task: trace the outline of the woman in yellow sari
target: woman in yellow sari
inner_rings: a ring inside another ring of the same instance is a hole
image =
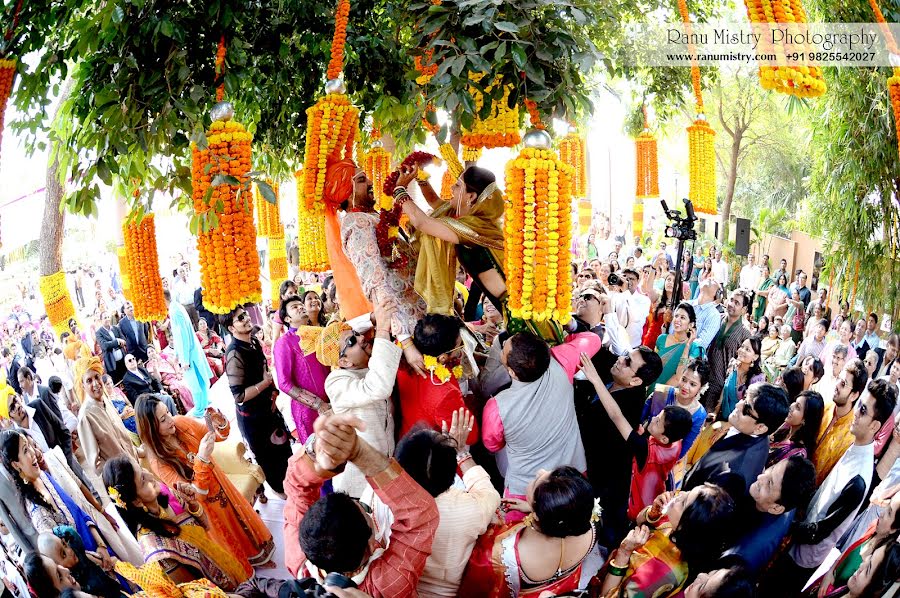
[[[453,309],[457,264],[461,264],[478,288],[505,317],[510,334],[527,328],[549,340],[561,341],[562,334],[555,322],[552,330],[537,330],[534,322],[511,321],[507,308],[507,288],[504,267],[504,239],[501,220],[504,212],[504,200],[493,173],[477,166],[467,167],[452,186],[452,197],[450,201],[442,201],[428,184],[420,184],[420,188],[433,210],[430,216],[424,213],[409,197],[405,187],[417,178],[418,166],[402,168],[394,193],[395,201],[402,201],[402,209],[417,233],[418,257],[414,289],[425,299],[430,313],[453,314]]]

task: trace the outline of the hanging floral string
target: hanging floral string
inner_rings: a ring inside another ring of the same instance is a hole
[[[50,275],[39,277],[39,287],[47,316],[57,335],[68,330],[68,321],[75,316],[75,309],[69,294],[64,271],[60,271]]]
[[[118,263],[122,289],[122,293],[126,300],[132,301],[132,290],[128,268],[127,257],[124,244],[117,247],[116,252]]]
[[[770,27],[782,27],[786,24],[794,24],[802,26],[807,23],[807,16],[800,0],[744,0],[750,22],[763,27],[754,27],[762,32],[759,54],[774,55],[779,65],[759,65],[759,78],[763,88],[800,97],[818,97],[825,93],[826,86],[820,66],[800,64],[796,65],[787,64],[786,56],[795,52],[806,53],[811,48],[806,44],[785,46],[783,42],[771,42]]]
[[[278,309],[280,302],[280,285],[288,277],[288,270],[286,246],[284,228],[281,222],[279,209],[280,197],[278,184],[269,182],[276,199],[274,204],[267,201],[261,195],[257,188],[257,205],[266,204],[263,208],[266,212],[267,220],[267,229],[266,233],[268,248],[268,270],[270,285],[270,295],[273,309]]]
[[[132,300],[136,319],[143,322],[164,320],[168,311],[164,299],[162,281],[160,276],[154,214],[145,214],[139,223],[133,214],[122,225],[124,244],[124,252],[129,283],[132,289]]]
[[[298,217],[298,238],[299,270],[309,272],[322,272],[330,269],[326,242],[324,222],[324,202],[317,202],[310,209],[304,199],[304,178],[302,168],[295,173],[297,193]]]
[[[463,128],[460,141],[463,146],[469,148],[482,148],[513,147],[519,143],[521,139],[519,129],[519,106],[509,107],[509,97],[513,88],[511,84],[503,85],[503,94],[500,100],[493,100],[489,94],[494,87],[502,85],[502,78],[498,75],[485,88],[484,94],[474,85],[469,85],[469,92],[472,96],[475,107],[475,116],[471,129]],[[486,99],[491,102],[490,115],[482,120],[479,115]],[[469,79],[477,83],[484,79],[485,73],[475,73],[469,72]]]
[[[696,212],[711,214],[716,214],[716,169],[714,144],[715,132],[710,126],[705,116],[700,78],[700,70],[696,58],[696,46],[690,41],[688,47],[691,57],[691,76],[696,105],[697,118],[687,129],[689,145],[689,196]],[[692,27],[685,0],[678,0],[678,6],[689,41],[692,37]]]
[[[367,175],[372,182],[375,193],[379,195],[376,204],[382,211],[391,209],[393,202],[393,198],[383,193],[384,183],[391,170],[391,154],[383,146],[380,129],[373,127],[371,137],[373,141],[372,146],[363,156],[363,167]]]
[[[283,236],[283,229],[280,217],[280,210],[277,201],[274,204],[267,201],[257,186],[255,189],[255,197],[257,233],[257,237],[267,238],[280,234]],[[275,193],[278,198],[278,185],[270,182],[269,183]]]
[[[339,78],[342,72],[344,59],[344,52],[346,41],[346,32],[350,8],[349,0],[339,0],[336,11],[335,28],[331,48],[331,57],[327,69],[327,78],[330,80]]]
[[[900,67],[894,65],[892,76],[887,80],[889,93],[895,124],[895,129],[898,139],[898,151],[900,151]],[[900,60],[900,51],[884,17],[876,0],[869,0],[869,3],[875,15],[877,21],[886,39],[889,52],[896,57],[895,60]]]
[[[587,186],[587,176],[586,145],[584,136],[578,134],[577,130],[573,127],[564,139],[560,140],[559,149],[560,157],[563,162],[572,167],[574,172],[573,183],[573,196],[576,198],[586,198],[588,193]]]
[[[244,186],[251,168],[251,136],[241,124],[231,120],[214,120],[207,134],[208,147],[204,149],[192,145],[192,195],[195,212],[199,217],[218,221],[198,232],[198,246],[205,306],[213,313],[227,313],[240,304],[261,302],[261,293],[259,263],[256,247],[256,232],[252,210],[252,196],[246,193],[239,197],[239,192]],[[212,180],[219,174],[234,177],[241,184],[231,185],[226,182],[210,188]]]

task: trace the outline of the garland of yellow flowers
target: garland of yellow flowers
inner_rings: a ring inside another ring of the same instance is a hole
[[[261,200],[269,206],[269,215],[267,236],[268,240],[268,263],[272,308],[277,310],[280,305],[280,285],[288,277],[288,266],[284,228],[280,220],[279,205],[280,201],[279,186],[271,183],[277,201],[273,204],[258,196],[257,201]]]
[[[509,107],[509,95],[513,88],[511,84],[503,85],[503,97],[498,100],[491,100],[490,115],[485,120],[477,116],[485,103],[485,95],[474,86],[470,85],[469,90],[475,106],[475,116],[471,129],[463,128],[460,143],[467,148],[483,148],[512,147],[518,144],[521,139],[519,128],[519,106]],[[495,86],[502,85],[502,77],[498,76],[484,89],[488,95]],[[486,74],[469,72],[469,80],[479,82]]]
[[[590,200],[582,199],[577,202],[577,213],[579,229],[579,235],[584,235],[589,233],[593,218],[593,207]]]
[[[690,41],[688,47],[691,57],[691,76],[696,105],[697,118],[687,129],[689,145],[689,197],[692,201],[695,212],[715,215],[717,211],[716,200],[716,169],[714,144],[715,132],[705,118],[699,68],[696,58],[696,47]],[[692,35],[692,27],[685,0],[678,0],[678,8],[690,40]]]
[[[744,0],[750,22],[755,25],[762,25],[763,36],[759,51],[762,54],[775,55],[780,66],[761,65],[758,70],[762,88],[801,97],[818,97],[825,93],[826,87],[821,68],[815,65],[786,65],[786,54],[797,50],[808,51],[807,44],[786,49],[783,42],[772,43],[768,30],[770,26],[783,26],[780,24],[795,24],[802,25],[807,23],[807,16],[800,0]]]
[[[506,165],[505,248],[505,268],[509,298],[508,306],[513,317],[537,321],[568,320],[572,293],[572,276],[569,261],[572,222],[571,213],[573,169],[562,161],[548,145],[548,149],[527,146]]]
[[[445,169],[441,182],[440,197],[443,200],[448,201],[452,199],[452,186],[456,180],[452,175],[451,169],[449,167]]]
[[[898,139],[898,150],[900,150],[900,68],[894,66],[892,75],[888,80],[888,90],[894,116],[895,125],[895,129]],[[875,15],[877,21],[887,41],[888,48],[891,54],[900,59],[900,51],[883,15],[878,5],[877,0],[869,0],[870,5]]]
[[[324,202],[317,202],[309,209],[304,199],[304,181],[303,170],[299,169],[295,174],[297,194],[298,216],[298,240],[299,270],[309,272],[323,272],[330,268],[326,242],[324,220]]]
[[[377,204],[380,209],[390,210],[393,204],[393,198],[383,193],[384,182],[391,170],[391,153],[384,149],[381,139],[381,132],[377,127],[373,127],[371,138],[373,139],[372,146],[364,155],[363,166],[367,175],[372,182],[374,191],[377,197]]]
[[[644,199],[659,197],[658,180],[658,167],[657,142],[654,135],[650,132],[646,106],[642,107],[644,119],[644,126],[642,131],[635,140],[637,169],[636,197],[633,206],[633,214],[632,227],[634,236],[638,245],[643,235]]]
[[[218,226],[207,231],[198,231],[198,247],[205,306],[212,312],[219,314],[227,313],[240,304],[261,302],[261,291],[259,262],[256,250],[256,232],[252,211],[252,196],[238,198],[239,186],[224,184],[213,187],[208,200],[205,199],[212,180],[218,174],[233,176],[243,183],[251,169],[251,147],[252,135],[239,123],[231,120],[229,113],[220,119],[213,121],[207,134],[208,148],[202,149],[192,145],[192,197],[195,212],[199,217],[214,212],[218,218]],[[221,205],[221,211],[216,210],[217,204]]]
[[[122,293],[126,300],[131,301],[132,299],[130,276],[128,272],[127,258],[124,244],[116,247],[116,254],[118,262],[122,289]]]
[[[583,198],[587,196],[587,176],[586,147],[585,138],[582,136],[573,128],[560,142],[559,147],[560,158],[565,163],[572,167],[574,171],[573,186],[573,195],[577,198]]]
[[[458,380],[463,376],[463,370],[462,366],[458,365],[451,370],[442,364],[438,363],[437,358],[429,355],[423,355],[423,362],[426,368],[430,373],[431,379],[437,378],[441,384],[447,383],[452,375]]]
[[[0,139],[2,139],[2,134],[4,129],[5,111],[13,86],[17,69],[17,59],[14,57],[4,57],[0,59]],[[13,18],[10,26],[5,33],[4,38],[8,43],[12,38],[15,30],[18,24],[20,12],[23,4],[23,0],[18,0],[14,12]]]
[[[75,316],[75,309],[68,291],[65,274],[62,270],[53,274],[40,277],[39,282],[39,287],[47,316],[57,335],[68,330],[68,321]]]
[[[146,214],[138,223],[132,215],[122,225],[126,263],[129,283],[132,289],[132,300],[136,319],[143,322],[162,320],[166,319],[167,309],[163,294],[162,280],[160,276],[155,228],[155,219],[153,214]]]
[[[464,146],[462,151],[463,157],[463,162],[477,162],[481,158],[482,154],[482,147],[472,147]]]

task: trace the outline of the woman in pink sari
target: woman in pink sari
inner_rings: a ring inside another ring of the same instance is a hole
[[[217,379],[224,373],[225,363],[225,346],[223,340],[214,331],[210,330],[206,321],[202,317],[198,321],[196,335],[204,352],[208,363],[215,377],[210,381],[210,385],[214,384]]]
[[[159,353],[152,344],[147,347],[148,358],[146,364],[146,369],[153,375],[159,377],[163,385],[172,397],[181,402],[185,412],[191,411],[194,406],[193,395],[184,380],[183,372],[171,346]]]
[[[274,344],[274,353],[278,389],[291,397],[291,409],[299,440],[304,443],[313,430],[313,424],[319,413],[325,412],[331,408],[323,385],[330,371],[329,367],[321,364],[316,357],[315,345],[322,328],[298,325],[308,317],[302,300],[296,296],[291,296],[282,301],[279,311],[280,318],[289,328]]]
[[[479,538],[471,555],[458,595],[474,598],[535,598],[548,591],[555,595],[573,591],[587,584],[581,582],[583,565],[596,546],[599,516],[596,512],[592,487],[582,474],[572,467],[560,467],[551,472],[541,470],[526,490],[526,501],[511,498],[503,501],[512,508],[530,513],[525,520],[511,526],[492,526]]]

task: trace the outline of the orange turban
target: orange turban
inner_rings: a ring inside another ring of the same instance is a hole
[[[323,196],[326,205],[336,207],[350,198],[353,191],[353,178],[357,169],[356,165],[352,160],[346,159],[331,163],[327,169],[324,185]]]
[[[74,388],[76,396],[81,404],[85,399],[83,378],[88,371],[92,370],[102,375],[106,373],[102,362],[99,357],[94,356],[90,357],[81,357],[75,362],[74,371]]]

